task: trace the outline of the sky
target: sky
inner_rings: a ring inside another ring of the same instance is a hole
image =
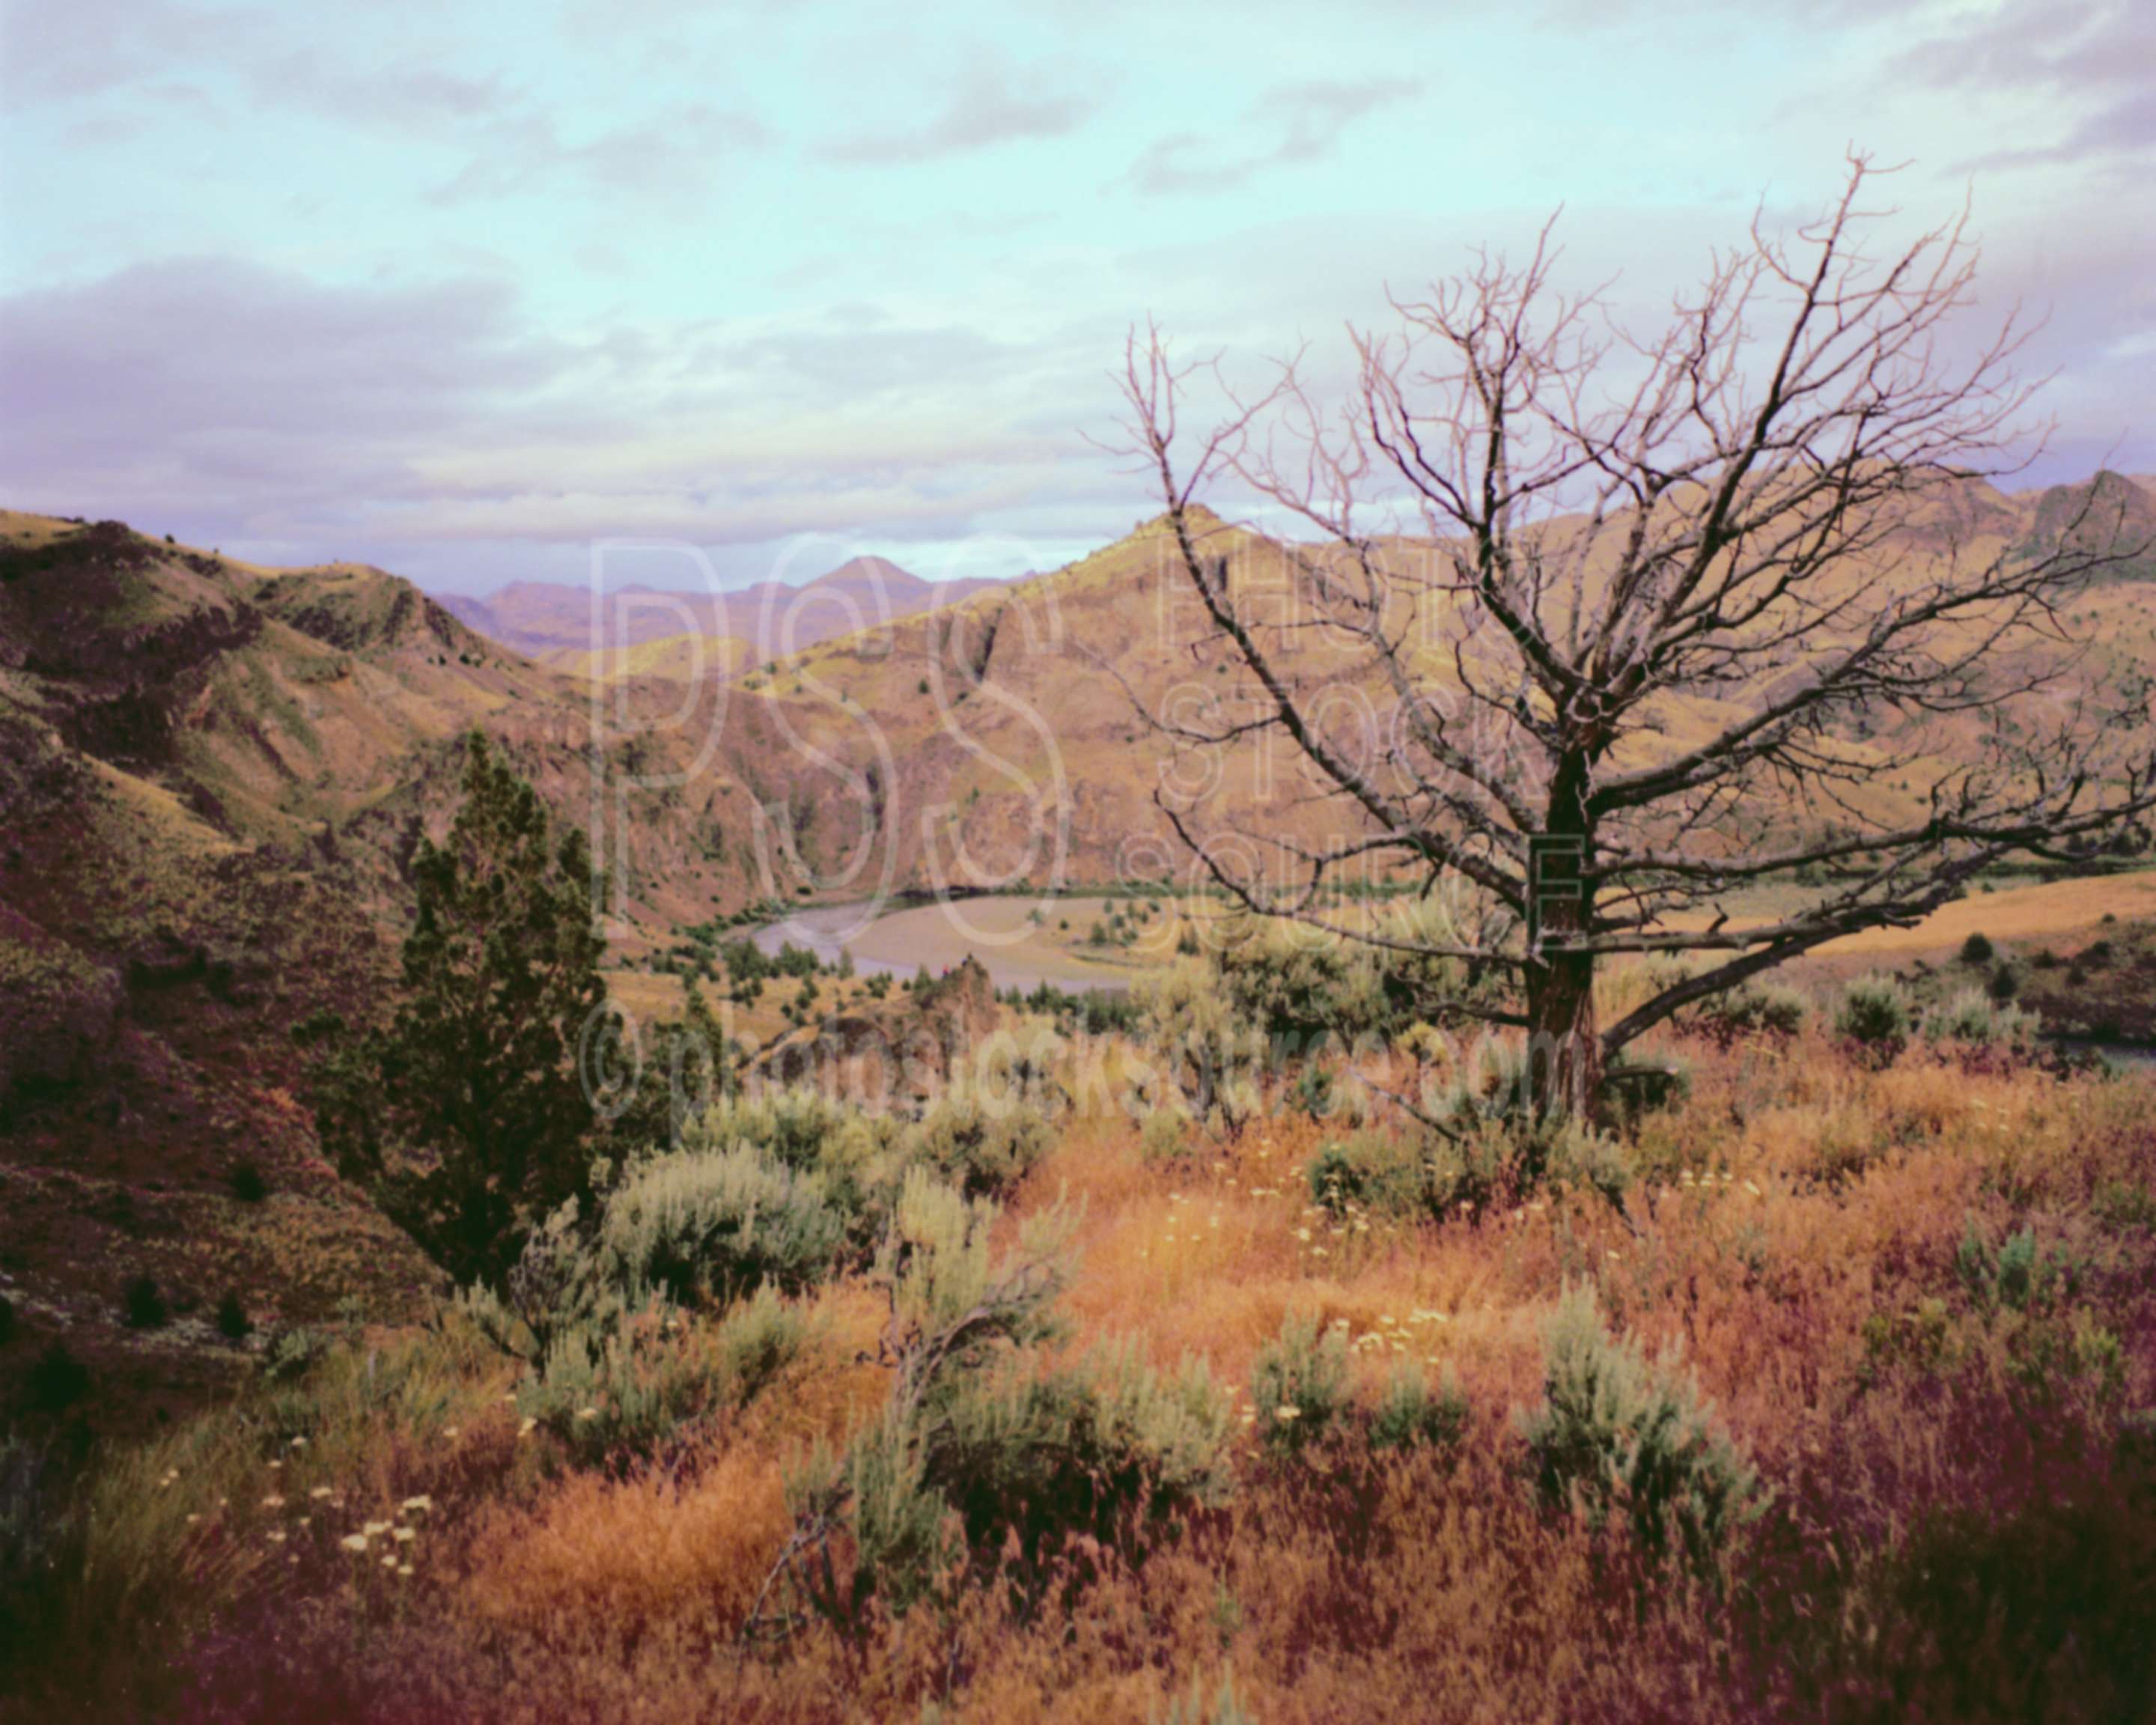
[[[1322,367],[1344,351],[1343,326],[1461,266],[1476,244],[1518,247],[1560,205],[1561,280],[1609,289],[1617,311],[1643,326],[1763,209],[1771,224],[1799,222],[1835,193],[1850,147],[1898,164],[1892,202],[1927,225],[1970,201],[1984,248],[1979,322],[2020,301],[2047,320],[2026,353],[2057,429],[2026,482],[2156,467],[2156,4],[2066,0],[1579,0],[1153,3],[657,5],[653,0],[233,6],[207,0],[0,0],[0,503],[129,523],[269,563],[362,558],[445,591],[483,592],[515,578],[729,584],[804,576],[872,550],[931,578],[1057,567],[1158,510],[1142,480],[1101,449],[1118,411],[1109,375],[1132,321],[1158,317],[1185,353],[1256,357],[1310,343]]]

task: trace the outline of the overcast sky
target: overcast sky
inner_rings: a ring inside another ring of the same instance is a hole
[[[1111,429],[1110,367],[1129,321],[1154,313],[1193,351],[1337,344],[1342,321],[1459,265],[1470,244],[1516,241],[1561,203],[1568,280],[1620,271],[1619,300],[1644,320],[1763,203],[1774,219],[1809,214],[1835,190],[1846,146],[1913,162],[1892,190],[1911,217],[1939,218],[1973,193],[1989,312],[2021,295],[2051,319],[2032,352],[2061,429],[2038,479],[2156,464],[2156,4],[1820,0],[1270,4],[660,5],[649,0],[238,6],[157,0],[3,0],[0,41],[0,501],[105,517],[272,562],[362,557],[446,590],[585,575],[594,538],[653,535],[701,547],[726,581],[808,573],[869,549],[930,575],[1055,567],[1152,512],[1144,489],[1084,440]],[[619,560],[616,573],[685,585],[693,572]]]

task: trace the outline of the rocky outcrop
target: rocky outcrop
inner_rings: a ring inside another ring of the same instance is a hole
[[[971,956],[943,976],[881,1001],[856,1004],[776,1044],[759,1058],[749,1074],[751,1085],[777,1088],[803,1086],[873,1108],[916,1106],[948,1089],[966,1052],[995,1030],[1002,1017],[987,969]]]

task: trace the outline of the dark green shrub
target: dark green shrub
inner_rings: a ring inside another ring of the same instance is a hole
[[[28,1374],[28,1388],[32,1406],[47,1413],[59,1413],[80,1401],[89,1392],[90,1379],[88,1369],[62,1342],[54,1341],[42,1352]]]
[[[2044,1308],[2072,1295],[2082,1279],[2080,1260],[2062,1245],[2046,1250],[2038,1246],[2034,1230],[2029,1226],[2010,1235],[1994,1249],[1970,1221],[1957,1249],[1955,1266],[1958,1276],[1979,1307],[2022,1312]]]
[[[1973,966],[1988,965],[1994,956],[1994,946],[1982,932],[1972,932],[1963,943],[1958,954],[1960,963]]]
[[[229,1187],[235,1199],[241,1203],[253,1204],[264,1201],[268,1194],[266,1181],[258,1165],[251,1160],[244,1159],[233,1165],[228,1176]]]
[[[244,1340],[254,1327],[237,1294],[228,1293],[219,1301],[215,1317],[215,1325],[220,1334],[231,1340]]]
[[[1836,1011],[1835,1025],[1840,1034],[1878,1057],[1890,1058],[1905,1045],[1910,1029],[1911,1016],[1907,994],[1893,979],[1875,974],[1857,978],[1845,987]]]
[[[346,1178],[367,1185],[386,1212],[460,1283],[479,1278],[497,1284],[516,1259],[527,1229],[584,1188],[598,1122],[588,1080],[614,1070],[621,1045],[593,1039],[606,990],[598,967],[607,944],[593,922],[593,877],[585,833],[572,822],[556,842],[547,805],[476,728],[465,738],[464,798],[443,845],[422,836],[410,865],[418,901],[391,1020],[363,1037],[326,1036],[311,1079],[320,1141]]]
[[[141,1330],[163,1327],[169,1321],[169,1310],[154,1279],[146,1275],[136,1278],[126,1288],[123,1303],[124,1321],[128,1327]]]
[[[1329,1070],[1313,1063],[1306,1066],[1299,1076],[1294,1089],[1295,1104],[1302,1112],[1313,1120],[1323,1120],[1331,1113],[1333,1104],[1333,1081]]]

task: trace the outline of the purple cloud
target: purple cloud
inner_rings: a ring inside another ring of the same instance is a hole
[[[519,331],[505,288],[477,280],[389,289],[325,287],[299,277],[227,259],[198,259],[131,267],[91,285],[23,292],[0,304],[0,464],[20,505],[104,514],[124,508],[234,528],[263,509],[285,521],[341,516],[359,498],[415,495],[418,484],[409,461],[417,434],[451,438],[502,403],[524,398],[558,377],[573,356],[564,345]]]
[[[2079,116],[2064,136],[2051,142],[1987,152],[1969,166],[2056,163],[2138,153],[2156,144],[2156,13],[2139,0],[2097,0],[2097,3],[2060,4],[2055,0],[2015,0],[1987,20],[1926,39],[1898,55],[1889,70],[1943,90],[2028,93],[2051,98],[2062,114]]]

